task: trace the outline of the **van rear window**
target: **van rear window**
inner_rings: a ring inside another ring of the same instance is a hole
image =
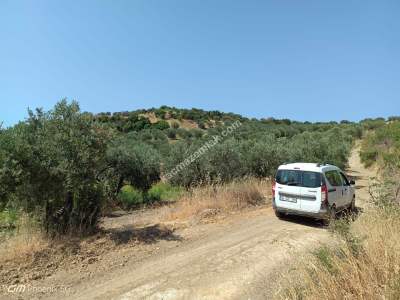
[[[294,170],[278,170],[276,177],[276,182],[283,185],[297,186],[313,188],[320,187],[322,183],[322,178],[321,173],[308,171]]]

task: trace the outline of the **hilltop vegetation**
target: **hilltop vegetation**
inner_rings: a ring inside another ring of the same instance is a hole
[[[346,121],[323,123],[296,122],[288,120],[262,119],[249,119],[232,113],[208,112],[197,109],[179,109],[164,106],[158,109],[140,110],[132,112],[95,114],[81,112],[77,103],[63,100],[48,112],[42,110],[30,111],[27,119],[12,127],[0,130],[0,210],[17,213],[23,212],[34,216],[48,234],[85,233],[93,231],[104,207],[110,204],[133,208],[143,202],[154,202],[179,193],[179,186],[188,189],[195,186],[228,182],[245,177],[265,178],[273,175],[277,166],[282,163],[292,161],[315,162],[328,162],[344,167],[354,138],[360,138],[364,126],[381,120],[368,120],[364,123],[358,124]],[[163,185],[148,191],[169,172],[204,145],[217,137],[218,141],[190,163],[188,167],[182,168]],[[239,125],[226,134],[225,130],[235,123]],[[184,124],[190,124],[191,128],[182,128]]]
[[[400,168],[400,121],[392,121],[387,124],[381,126],[375,130],[366,135],[362,146],[361,157],[362,160],[368,167],[377,161],[382,166],[386,168],[393,167]]]

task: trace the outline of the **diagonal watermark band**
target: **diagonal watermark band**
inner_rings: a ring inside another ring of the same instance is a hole
[[[229,126],[218,135],[214,136],[197,150],[180,163],[173,168],[172,170],[165,174],[165,180],[168,181],[189,166],[195,161],[202,156],[208,151],[223,140],[226,136],[230,135],[233,131],[240,127],[243,124],[238,120]]]

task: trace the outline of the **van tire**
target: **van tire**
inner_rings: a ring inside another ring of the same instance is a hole
[[[277,218],[282,219],[284,215],[282,213],[275,209],[274,211]]]
[[[351,203],[350,203],[349,207],[349,211],[352,213],[356,212],[355,197],[356,196],[354,196]]]
[[[329,209],[329,214],[328,218],[324,219],[323,221],[324,225],[329,226],[331,223],[332,222],[336,219],[336,208],[333,204]]]

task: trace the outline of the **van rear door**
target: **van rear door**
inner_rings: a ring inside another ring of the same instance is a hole
[[[300,209],[301,187],[301,171],[297,170],[285,170],[281,169],[277,171],[276,180],[276,187],[275,202],[276,206],[289,209],[298,210]]]
[[[309,171],[302,171],[302,182],[301,193],[300,208],[302,211],[313,212],[318,212],[321,207],[321,195],[322,175],[321,173]]]

